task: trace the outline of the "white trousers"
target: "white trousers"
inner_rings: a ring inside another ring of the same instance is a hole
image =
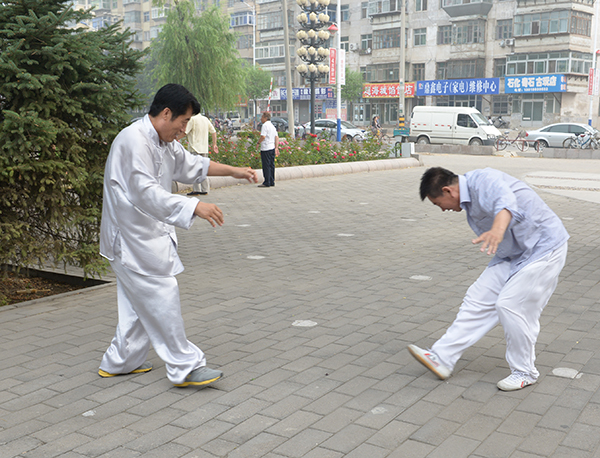
[[[115,335],[101,362],[100,369],[113,374],[129,373],[144,363],[151,343],[160,358],[166,363],[167,378],[174,384],[182,383],[190,372],[206,364],[205,355],[197,346],[187,340],[181,311],[178,285],[175,277],[153,277],[140,275],[124,267],[120,261],[120,252],[110,264],[117,277],[118,323]]]
[[[468,290],[456,318],[444,335],[430,348],[451,371],[465,350],[479,340],[500,322],[503,326],[506,342],[506,359],[511,370],[523,372],[536,380],[540,376],[535,366],[535,346],[540,330],[540,316],[556,287],[559,275],[566,261],[568,243],[564,245],[539,260],[528,265],[509,278],[510,263],[505,262],[487,268]]]
[[[210,184],[209,179],[207,176],[200,184],[196,183],[193,184],[193,191],[196,192],[204,192],[208,193],[210,190]],[[194,153],[204,157],[208,157],[208,153]]]

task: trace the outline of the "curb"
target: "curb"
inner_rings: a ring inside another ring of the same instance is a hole
[[[275,175],[276,181],[295,179],[311,178],[365,172],[370,172],[408,168],[423,166],[417,155],[407,158],[382,159],[369,161],[308,165],[276,168]],[[210,177],[210,185],[211,189],[219,188],[238,185],[251,184],[244,180],[240,180],[230,177]],[[176,182],[176,189],[172,192],[182,192],[190,189],[192,185]],[[259,184],[263,179],[262,170],[257,170]]]

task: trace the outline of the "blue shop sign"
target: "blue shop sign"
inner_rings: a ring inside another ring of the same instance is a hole
[[[567,88],[567,80],[565,75],[561,74],[552,74],[548,75],[522,76],[505,76],[505,93],[524,93],[547,92],[566,92]]]
[[[292,91],[294,100],[311,100],[311,92],[310,88],[293,88]],[[334,98],[333,91],[332,87],[316,87],[315,90],[315,99],[330,99]],[[280,100],[287,100],[287,88],[280,88]]]
[[[476,78],[473,79],[439,80],[425,81],[417,81],[416,96],[437,96],[460,95],[476,95],[499,94],[499,78]]]

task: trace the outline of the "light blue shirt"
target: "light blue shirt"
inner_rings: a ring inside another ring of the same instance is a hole
[[[478,236],[491,229],[494,219],[499,212],[506,208],[512,215],[512,219],[505,233],[503,241],[499,244],[496,254],[489,264],[490,267],[501,262],[511,262],[511,277],[524,267],[560,247],[568,240],[569,236],[560,219],[531,188],[521,181],[503,172],[489,168],[469,172],[459,177],[460,207],[466,211],[468,224]]]

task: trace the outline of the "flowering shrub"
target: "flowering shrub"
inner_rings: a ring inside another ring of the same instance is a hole
[[[360,143],[352,142],[338,142],[315,138],[317,136],[308,134],[306,140],[298,139],[292,139],[287,136],[279,137],[279,155],[276,159],[276,167],[287,167],[291,166],[348,162],[371,160],[388,158],[389,154],[377,139],[370,138]],[[234,166],[249,166],[253,168],[261,168],[260,149],[258,141],[261,134],[257,131],[240,131],[236,136],[229,138],[219,132],[217,139],[219,153],[215,154],[211,151],[209,157],[215,161]]]

